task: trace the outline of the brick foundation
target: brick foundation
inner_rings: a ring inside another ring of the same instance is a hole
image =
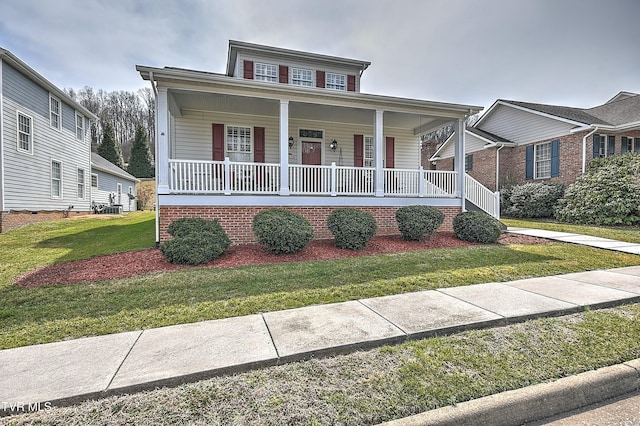
[[[90,212],[81,212],[45,211],[13,211],[0,212],[0,233],[29,224],[53,220],[90,214]]]
[[[215,207],[167,206],[160,208],[160,240],[165,241],[171,238],[166,230],[171,222],[179,218],[196,217],[208,219],[217,219],[221,224],[234,244],[253,243],[257,242],[252,230],[252,221],[255,214],[273,207]],[[301,215],[309,221],[314,229],[314,239],[321,239],[334,238],[326,226],[327,217],[336,207],[322,207],[310,206],[308,207],[287,207],[286,209]],[[353,207],[372,214],[378,225],[377,235],[399,235],[395,214],[398,207]],[[438,207],[445,215],[445,221],[438,231],[452,231],[452,220],[462,210],[458,207]]]

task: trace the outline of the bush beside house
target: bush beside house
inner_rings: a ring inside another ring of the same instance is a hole
[[[424,239],[429,239],[432,234],[440,227],[444,220],[444,214],[439,210],[429,206],[419,205],[400,207],[396,212],[396,220],[398,224],[398,228],[404,240],[417,241]]]
[[[163,253],[169,262],[180,264],[195,265],[207,263],[217,258],[223,254],[232,243],[218,221],[199,218],[184,218],[173,221],[169,226],[168,231],[174,238],[162,244],[160,248]]]
[[[496,243],[502,232],[499,222],[492,217],[484,213],[473,211],[468,211],[458,214],[453,221],[453,226],[456,237],[462,240],[470,242],[476,242],[484,244],[489,244]]]
[[[360,210],[348,208],[341,208],[333,211],[327,218],[327,224],[329,229],[335,238],[335,245],[340,248],[352,250],[358,250],[363,249],[375,234],[377,229],[377,224],[375,219],[370,213]]]
[[[256,215],[253,220],[253,231],[257,238],[259,243],[265,245],[267,250],[275,254],[287,254],[296,253],[302,250],[306,247],[313,237],[313,229],[309,221],[300,215],[288,210],[282,209],[270,209],[261,212]]]
[[[557,201],[564,195],[564,187],[562,184],[549,182],[531,182],[501,189],[501,214],[506,217],[527,218],[549,218],[553,217]]]

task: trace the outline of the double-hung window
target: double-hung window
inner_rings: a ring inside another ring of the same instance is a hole
[[[98,175],[96,174],[91,174],[91,186],[97,188],[98,186]]]
[[[75,116],[76,120],[76,138],[79,140],[84,140],[84,116],[76,112]]]
[[[33,143],[33,135],[32,118],[19,112],[17,114],[17,150],[23,152],[32,153]]]
[[[85,198],[85,170],[79,168],[77,171],[77,198],[81,200]]]
[[[243,162],[252,160],[252,150],[251,127],[227,126],[227,136],[226,151],[231,161],[238,161]]]
[[[49,99],[50,105],[49,111],[50,113],[50,123],[51,127],[58,129],[62,128],[61,127],[61,104],[60,100],[50,95]]]
[[[335,90],[346,91],[346,76],[342,74],[326,73],[326,82],[325,87],[328,89]]]
[[[274,83],[278,81],[278,70],[276,65],[259,63],[255,63],[255,80],[261,81],[274,82]]]
[[[534,146],[534,156],[535,160],[534,167],[534,179],[551,178],[551,142],[547,143],[539,144]]]
[[[62,195],[62,164],[58,161],[52,160],[51,165],[51,193],[52,197],[56,198],[60,198]]]
[[[627,137],[623,136],[621,139],[622,139],[622,153],[629,152],[640,153],[640,138]]]
[[[292,68],[292,84],[302,86],[313,87],[313,75],[311,70],[305,69],[296,68]]]
[[[612,156],[615,152],[615,136],[611,136],[595,134],[593,136],[594,145],[593,148],[593,158],[602,158]]]
[[[374,145],[372,136],[365,136],[364,140],[363,167],[374,167]]]

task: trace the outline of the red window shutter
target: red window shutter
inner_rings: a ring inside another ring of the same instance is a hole
[[[354,75],[348,75],[347,78],[347,90],[353,92],[355,92],[356,88],[356,76]]]
[[[224,161],[224,124],[212,124],[212,161]]]
[[[265,163],[265,127],[254,127],[254,162],[259,163]]]
[[[323,71],[316,71],[316,87],[319,88],[325,88],[325,72]]]
[[[364,149],[364,140],[363,135],[359,135],[355,134],[354,137],[354,167],[363,167]]]
[[[254,62],[252,61],[244,60],[244,78],[247,79],[254,79]]]
[[[286,84],[288,83],[288,66],[280,65],[279,66],[279,83]]]
[[[386,150],[385,148],[386,156],[385,167],[388,168],[395,168],[394,151],[395,141],[394,137],[386,137]]]

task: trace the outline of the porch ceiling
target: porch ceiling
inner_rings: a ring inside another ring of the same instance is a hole
[[[208,111],[221,111],[231,113],[279,117],[279,100],[255,97],[172,89],[170,93],[172,114],[179,116],[185,110]],[[373,126],[375,118],[375,109],[351,107],[295,101],[291,101],[289,107],[289,119],[298,119],[346,123]],[[385,127],[412,129],[415,135],[436,129],[443,126],[452,121],[451,117],[445,117],[435,114],[421,114],[384,110],[384,123]]]

